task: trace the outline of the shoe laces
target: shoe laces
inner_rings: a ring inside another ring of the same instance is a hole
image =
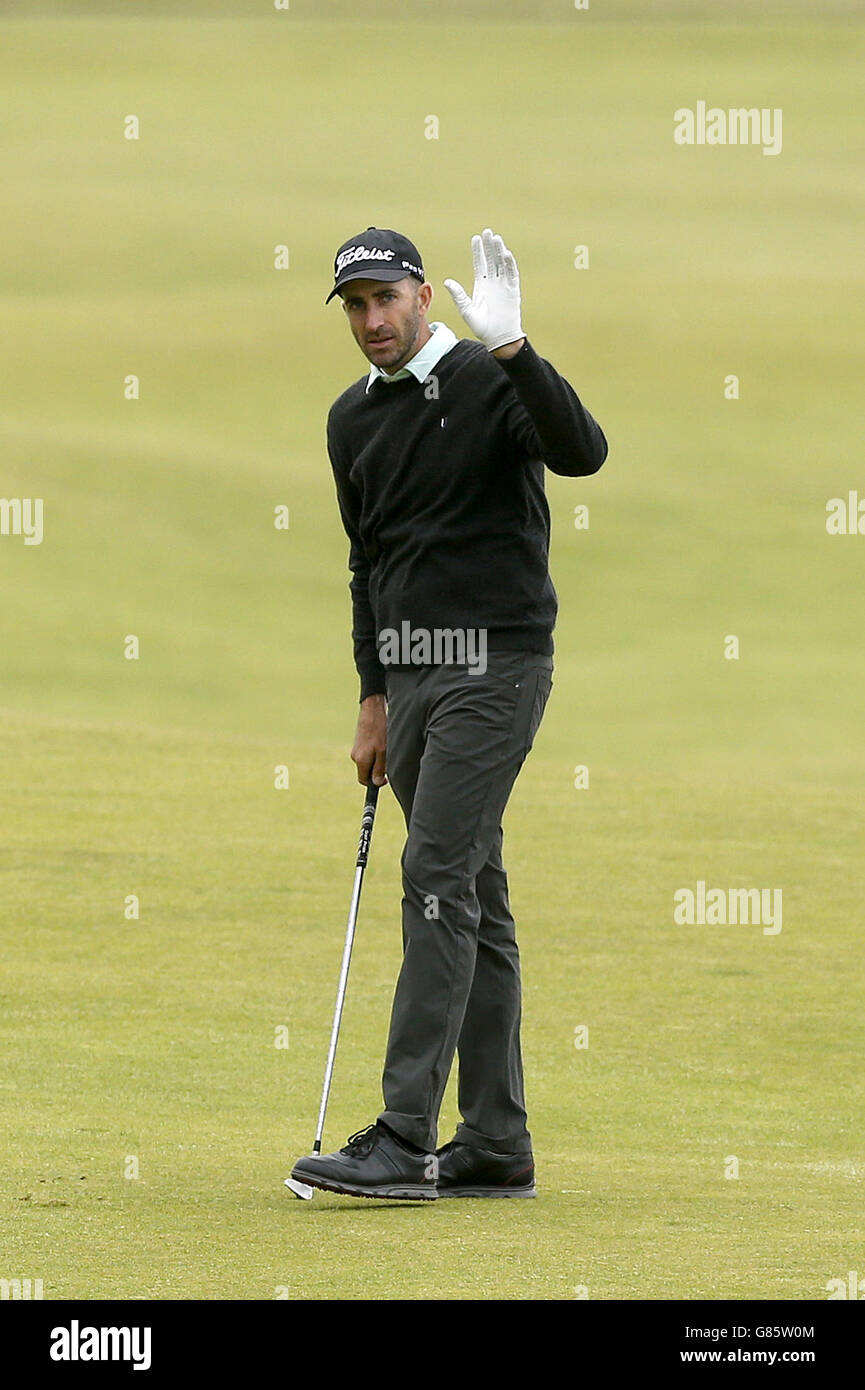
[[[340,1152],[352,1155],[367,1153],[377,1140],[379,1133],[378,1121],[350,1136],[346,1145]]]

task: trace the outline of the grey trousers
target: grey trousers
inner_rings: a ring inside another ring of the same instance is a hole
[[[388,778],[406,819],[407,837],[401,860],[403,960],[395,991],[383,1078],[384,1109],[379,1118],[404,1138],[430,1152],[436,1147],[438,1114],[455,1053],[459,1056],[458,1104],[463,1118],[455,1137],[461,1142],[502,1153],[531,1151],[531,1139],[527,1129],[520,1038],[521,1000],[520,962],[502,857],[502,817],[514,782],[537,732],[552,685],[552,658],[535,652],[488,652],[486,673],[478,676],[465,666],[447,665],[387,671]]]

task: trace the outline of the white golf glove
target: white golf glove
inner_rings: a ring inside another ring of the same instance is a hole
[[[515,259],[500,237],[486,228],[481,235],[472,236],[474,283],[471,299],[458,281],[447,278],[444,282],[466,324],[490,352],[524,337],[521,321],[521,305],[519,275]]]

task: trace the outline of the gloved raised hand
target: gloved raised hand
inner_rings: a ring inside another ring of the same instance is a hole
[[[524,337],[521,321],[521,303],[519,274],[514,256],[506,247],[501,237],[486,228],[481,235],[472,236],[474,282],[471,298],[459,282],[448,278],[444,282],[466,324],[491,352]]]

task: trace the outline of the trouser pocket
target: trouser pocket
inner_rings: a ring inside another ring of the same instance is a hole
[[[529,672],[526,678],[533,688],[529,724],[526,734],[525,751],[526,755],[530,750],[541,723],[552,686],[552,674],[550,670],[544,669],[536,669]]]

